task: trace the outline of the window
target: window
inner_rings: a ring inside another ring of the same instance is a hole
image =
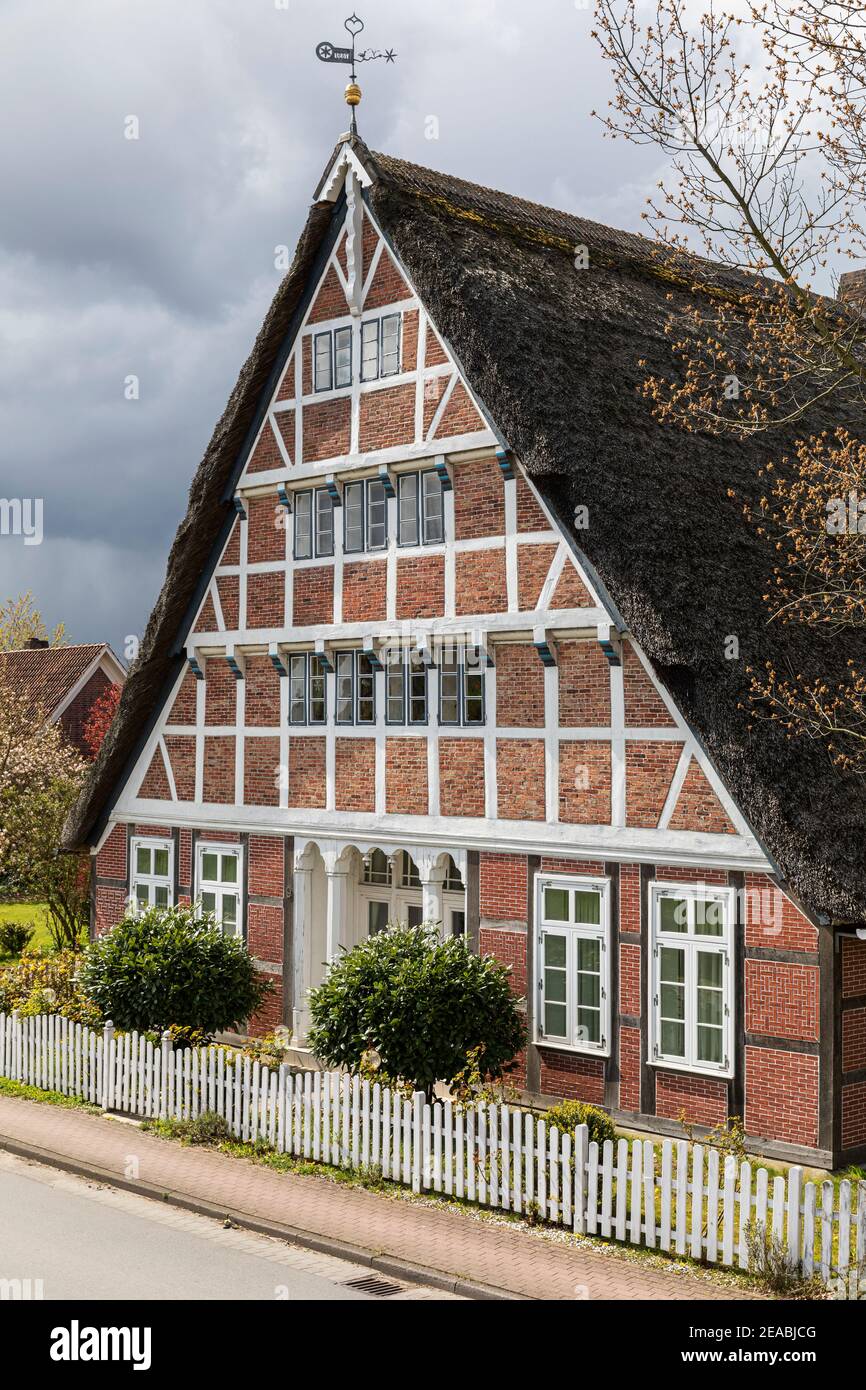
[[[609,881],[558,876],[540,877],[537,881],[537,924],[536,974],[538,990],[536,1041],[559,1044],[580,1051],[609,1052],[609,994],[608,981]]]
[[[321,556],[331,556],[334,552],[333,500],[326,488],[297,492],[293,498],[294,514],[294,558],[305,559]]]
[[[367,381],[395,374],[400,371],[401,346],[401,314],[391,314],[377,320],[367,320],[362,325],[361,362],[361,380]]]
[[[403,852],[402,860],[401,886],[404,888],[421,888],[421,881],[418,869],[414,861],[409,854]]]
[[[341,724],[375,724],[375,671],[369,655],[362,651],[338,652],[336,659],[336,723]]]
[[[653,884],[651,888],[652,941],[651,946],[652,1059],[676,1067],[730,1074],[732,1063],[732,1039],[731,942],[733,911],[732,889]]]
[[[352,330],[348,327],[315,334],[313,345],[314,379],[314,391],[319,392],[349,386],[352,380]]]
[[[197,845],[196,899],[203,912],[212,914],[221,926],[225,935],[238,936],[242,934],[241,908],[241,849],[237,846],[204,844]]]
[[[427,720],[427,699],[428,679],[427,666],[417,652],[389,657],[386,667],[386,722],[390,724],[425,724]]]
[[[485,719],[484,696],[484,669],[480,654],[476,649],[466,648],[459,656],[455,651],[443,652],[439,664],[439,722],[443,725],[464,725],[483,724]]]
[[[375,849],[362,860],[363,866],[362,881],[366,884],[377,886],[391,886],[391,859],[381,850]]]
[[[435,469],[418,473],[401,474],[398,478],[398,543],[402,546],[410,546],[440,542],[444,539],[444,511],[442,481]]]
[[[173,871],[174,849],[172,840],[141,838],[133,838],[131,844],[131,872],[130,895],[133,911],[144,911],[151,907],[167,907],[173,904]]]
[[[293,724],[323,724],[326,720],[326,674],[323,659],[315,653],[297,653],[289,656],[289,722]]]
[[[427,667],[419,655],[415,652],[411,652],[408,661],[408,674],[407,723],[412,724],[424,724],[427,720]]]
[[[369,550],[381,550],[387,547],[387,500],[384,485],[380,479],[369,479],[365,481],[347,483],[344,489],[344,548],[346,552],[353,553]]]

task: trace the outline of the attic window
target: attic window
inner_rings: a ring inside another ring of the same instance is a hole
[[[331,331],[319,333],[314,336],[314,390],[319,392],[351,386],[352,376],[352,330],[348,326]]]
[[[401,345],[401,314],[391,314],[375,320],[368,320],[362,324],[361,369],[361,381],[368,381],[396,374],[400,371]]]

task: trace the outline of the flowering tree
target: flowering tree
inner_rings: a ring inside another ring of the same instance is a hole
[[[866,620],[866,501],[866,444],[852,433],[814,428],[818,413],[858,419],[866,403],[866,315],[858,301],[843,304],[815,293],[814,278],[845,258],[866,258],[866,16],[854,0],[748,0],[737,15],[718,10],[711,1],[687,12],[686,0],[655,0],[648,15],[634,0],[596,0],[596,38],[612,70],[615,93],[603,122],[609,135],[656,147],[671,162],[644,215],[657,237],[659,272],[693,299],[685,313],[672,313],[667,327],[673,356],[670,374],[648,376],[643,389],[657,418],[676,427],[742,439],[783,429],[798,435],[765,472],[765,496],[742,506],[768,544],[767,620],[804,625],[828,636],[862,629]],[[838,765],[866,773],[866,673],[851,663],[842,681],[765,669],[750,672],[755,708],[782,725],[791,736],[820,739]]]
[[[118,684],[111,684],[93,704],[82,732],[83,740],[91,756],[96,757],[116,713],[123,687]]]
[[[51,646],[63,646],[65,638],[65,631],[63,625],[58,623],[50,637],[40,613],[34,606],[32,593],[28,591],[14,599],[10,598],[0,605],[0,651],[22,648],[28,640],[35,638],[50,641]]]
[[[86,765],[75,749],[67,744],[57,724],[46,724],[43,710],[35,710],[27,698],[0,680],[0,875],[15,893],[47,902],[53,937],[58,945],[76,945],[88,914],[88,865],[85,857],[58,853],[63,822],[81,787]]]

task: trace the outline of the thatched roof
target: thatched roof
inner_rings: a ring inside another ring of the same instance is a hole
[[[808,673],[842,671],[837,647],[797,627],[769,626],[762,596],[773,561],[765,545],[742,517],[742,500],[758,496],[758,469],[779,438],[749,443],[684,433],[655,421],[638,390],[648,370],[669,375],[672,351],[664,330],[671,311],[694,300],[688,284],[676,285],[647,240],[368,151],[358,142],[356,151],[375,179],[365,196],[484,406],[568,531],[578,503],[589,508],[590,526],[573,537],[606,589],[617,611],[671,689],[748,820],[791,888],[811,911],[848,921],[866,915],[866,784],[833,768],[819,745],[788,742],[778,728],[749,711],[747,667],[771,658],[779,670]],[[166,581],[109,737],[66,832],[70,845],[91,840],[145,737],[182,659],[180,650],[208,573],[232,519],[230,494],[278,367],[283,363],[310,272],[336,231],[332,204],[313,205],[293,265],[277,295],[193,482],[189,508],[170,555]],[[573,250],[582,243],[589,248],[589,269],[575,271]],[[741,660],[726,660],[725,639],[739,637]],[[866,657],[847,641],[844,656]]]

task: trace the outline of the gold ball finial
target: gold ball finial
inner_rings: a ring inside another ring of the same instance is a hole
[[[354,81],[350,81],[346,87],[345,92],[345,99],[347,104],[351,107],[356,107],[360,104],[362,97],[361,87]]]

